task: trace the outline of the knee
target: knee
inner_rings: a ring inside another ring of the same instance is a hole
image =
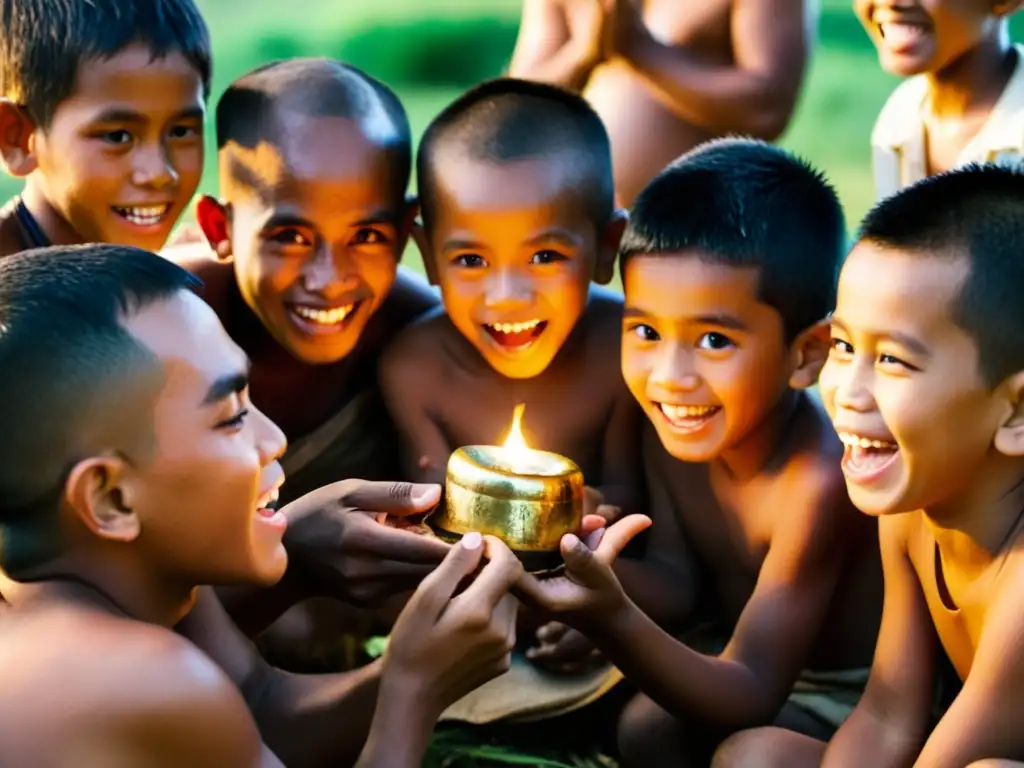
[[[771,764],[770,760],[766,763],[767,754],[766,748],[770,749],[773,739],[772,734],[773,728],[756,728],[735,733],[723,741],[714,753],[711,768],[741,768],[748,765],[756,765],[760,766]]]
[[[672,716],[647,697],[641,694],[633,698],[624,709],[619,721],[617,731],[617,743],[624,765],[629,766],[646,767],[662,764],[674,754],[679,752],[678,724]]]

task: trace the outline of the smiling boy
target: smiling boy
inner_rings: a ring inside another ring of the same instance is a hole
[[[822,322],[833,305],[835,273],[845,250],[844,216],[834,191],[816,171],[784,151],[759,141],[735,139],[707,143],[670,165],[638,195],[620,250],[625,292],[621,365],[626,382],[650,421],[645,448],[653,530],[645,557],[646,579],[618,570],[627,596],[649,616],[595,637],[597,644],[646,693],[628,706],[620,725],[620,748],[628,766],[701,764],[725,735],[760,720],[816,734],[831,734],[851,710],[864,684],[880,612],[880,573],[875,529],[850,504],[839,468],[842,447],[820,406],[804,390],[814,384],[829,347]],[[712,624],[694,632],[698,597]],[[683,634],[680,644],[654,624]]]
[[[1007,20],[1020,7],[1020,0],[916,0],[909,2],[890,0],[854,0],[854,9],[876,47],[881,65],[888,73],[907,78],[891,95],[878,117],[871,138],[876,192],[880,199],[928,176],[971,162],[1017,162],[1024,152],[1024,48],[1011,43]]]
[[[36,246],[90,242],[111,242],[159,250],[195,192],[203,167],[203,125],[210,75],[210,43],[206,26],[192,0],[110,0],[83,3],[47,0],[4,0],[0,6],[0,151],[6,171],[25,180],[24,192],[0,212],[0,256]]]
[[[842,466],[852,500],[865,515],[878,519],[885,577],[885,607],[871,674],[862,702],[829,744],[771,730],[737,735],[727,764],[742,764],[756,753],[760,764],[813,765],[927,766],[957,768],[982,759],[1024,760],[1024,737],[1019,726],[1024,700],[1024,615],[1021,595],[1024,582],[1024,314],[1024,266],[1018,248],[1024,237],[1024,174],[994,166],[972,165],[923,181],[878,204],[862,222],[859,239],[842,270],[832,328],[832,351],[821,378],[822,398],[845,445]],[[933,730],[929,731],[940,645],[963,681],[963,688]]]

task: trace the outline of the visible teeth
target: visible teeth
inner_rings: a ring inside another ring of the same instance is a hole
[[[116,207],[115,210],[120,216],[135,224],[146,226],[160,223],[166,215],[170,208],[167,204],[158,206],[132,207],[128,208]]]
[[[257,503],[257,509],[265,509],[272,508],[277,502],[279,498],[279,489],[275,488],[274,490],[260,498]]]
[[[679,406],[662,403],[660,406],[664,414],[672,421],[680,420],[686,418],[702,418],[710,415],[718,410],[718,406]]]
[[[898,447],[894,442],[874,440],[843,432],[839,432],[839,438],[844,445],[863,448],[886,449],[895,449]]]
[[[298,315],[304,319],[322,325],[336,325],[341,323],[348,315],[352,310],[355,304],[350,304],[345,306],[326,310],[307,306],[297,305],[293,306],[293,311]]]
[[[530,330],[536,327],[541,321],[536,319],[527,322],[517,323],[500,323],[490,324],[490,327],[502,333],[517,333]]]

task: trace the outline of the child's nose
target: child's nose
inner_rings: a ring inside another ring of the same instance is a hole
[[[496,309],[519,308],[527,306],[531,303],[533,294],[531,281],[517,270],[499,270],[490,276],[485,287],[485,303],[488,308]]]
[[[688,350],[679,345],[673,344],[665,344],[656,359],[650,379],[651,383],[661,390],[671,392],[691,392],[700,388],[702,381],[693,364],[693,357]]]

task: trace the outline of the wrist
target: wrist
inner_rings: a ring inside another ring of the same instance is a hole
[[[427,700],[403,677],[390,672],[382,673],[374,716],[365,748],[358,764],[359,768],[411,768],[420,766],[439,714],[433,711]]]

